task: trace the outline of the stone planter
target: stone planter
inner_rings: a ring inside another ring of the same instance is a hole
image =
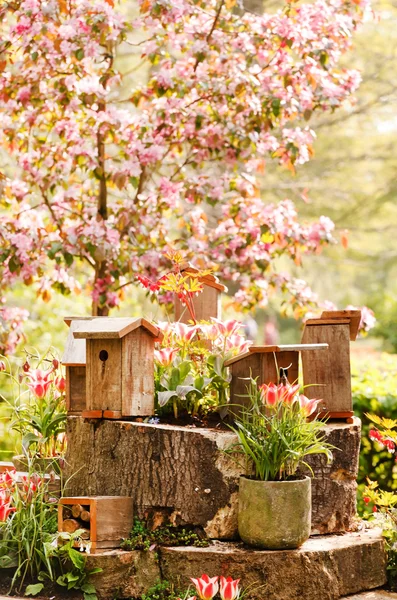
[[[238,529],[241,539],[246,543],[253,546],[270,550],[293,549],[299,548],[310,536],[311,524],[311,481],[309,477],[290,481],[260,481],[246,478],[240,476],[239,495]]]

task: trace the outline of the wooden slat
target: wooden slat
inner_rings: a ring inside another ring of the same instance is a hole
[[[251,346],[248,351],[240,354],[232,358],[225,362],[225,366],[229,366],[243,359],[252,354],[267,354],[285,352],[299,351],[303,351],[326,350],[329,346],[325,344],[307,344],[285,345]]]
[[[87,400],[86,405],[88,411],[93,410],[121,410],[122,381],[122,343],[120,339],[88,339],[87,342]],[[100,355],[104,351],[107,355],[107,360],[101,360]]]
[[[361,311],[357,309],[357,310],[326,311],[323,311],[321,318],[326,319],[338,320],[349,319],[350,323],[350,340],[353,341],[357,338],[358,333],[361,320]]]
[[[140,327],[144,328],[155,337],[159,335],[159,329],[144,318],[110,317],[102,319],[97,319],[87,322],[77,322],[76,328],[74,332],[74,337],[78,339],[120,339],[132,331]]]
[[[154,415],[154,339],[145,329],[139,329],[132,332],[122,340],[121,361],[120,371],[121,375],[121,404],[118,409],[122,411],[122,416],[150,416]]]
[[[193,303],[197,322],[202,320],[209,321],[212,317],[216,318],[220,318],[221,312],[220,291],[213,287],[205,285],[203,291],[193,298]],[[179,299],[174,294],[174,311],[175,321],[179,321],[187,324],[191,320],[191,316],[189,312]]]
[[[70,325],[70,329],[68,335],[65,350],[61,361],[63,365],[71,366],[86,365],[86,344],[85,340],[81,339],[77,339],[74,337],[74,333],[77,329],[80,321],[75,321],[73,320]]]
[[[332,321],[326,326],[322,324],[306,324],[303,334],[303,341],[308,343],[321,342],[330,344],[328,352],[314,351],[310,353],[302,353],[303,376],[305,388],[305,395],[311,398],[320,398],[324,401],[319,404],[319,412],[341,413],[352,411],[350,356],[350,323]]]
[[[76,414],[82,412],[86,407],[86,366],[66,366],[66,406],[68,413],[74,413]]]
[[[306,321],[305,320],[305,325],[330,325],[335,324],[336,319],[332,319],[328,318],[329,319],[317,318],[313,318]],[[350,325],[350,319],[337,319],[338,324],[346,324]]]

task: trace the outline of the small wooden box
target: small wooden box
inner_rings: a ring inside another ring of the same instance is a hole
[[[66,374],[66,407],[69,415],[80,415],[86,408],[86,345],[85,340],[75,339],[73,334],[79,321],[84,320],[91,320],[91,317],[84,318],[78,317],[66,317],[64,320],[69,327],[69,331],[65,349],[61,362],[65,366]]]
[[[122,539],[128,537],[133,525],[133,501],[131,497],[108,496],[96,496],[91,497],[69,497],[61,498],[58,508],[58,528],[59,532],[63,531],[63,524],[64,520],[73,518],[71,515],[72,506],[79,505],[90,513],[90,521],[81,522],[81,528],[85,528],[89,530],[89,540],[91,543],[91,550],[93,553],[97,549],[102,549],[115,548],[119,547]]]
[[[298,382],[299,372],[299,354],[301,353],[310,356],[313,351],[323,351],[327,349],[327,344],[299,344],[297,345],[261,346],[251,346],[248,351],[237,356],[225,362],[225,366],[230,366],[232,376],[231,383],[230,403],[233,405],[247,405],[248,399],[243,397],[247,395],[248,378],[257,379],[258,385],[273,383],[277,384],[279,375],[280,368],[288,369],[288,379],[291,384]]]
[[[142,318],[104,318],[77,322],[73,335],[75,339],[86,341],[86,408],[81,415],[88,418],[111,418],[116,419],[125,417],[150,416],[154,414],[154,342],[160,335],[158,328]]]
[[[320,417],[345,419],[349,421],[353,418],[353,412],[351,386],[350,349],[350,340],[356,340],[361,317],[361,312],[357,309],[347,311],[324,311],[319,319],[311,319],[306,322],[303,333],[302,342],[307,343],[327,343],[330,350],[326,353],[315,352],[308,355],[302,355],[303,378],[305,387],[305,395],[311,398],[320,398],[324,401],[318,407]]]
[[[227,287],[221,284],[216,276],[210,274],[198,279],[203,285],[203,289],[201,293],[193,297],[193,303],[195,312],[196,320],[201,321],[203,320],[208,321],[212,317],[220,319],[221,315],[221,294],[227,291]],[[185,305],[184,306],[175,294],[174,299],[174,311],[175,321],[179,321],[185,323],[189,323],[191,316]],[[190,273],[193,275],[199,271],[188,263],[186,267],[181,269],[181,272],[186,275]]]

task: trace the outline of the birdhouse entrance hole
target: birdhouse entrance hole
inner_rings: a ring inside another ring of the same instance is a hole
[[[108,359],[109,355],[107,351],[105,350],[101,350],[99,354],[99,357],[102,362],[104,362]]]

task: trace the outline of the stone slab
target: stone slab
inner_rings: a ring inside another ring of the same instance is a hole
[[[160,557],[162,574],[165,579],[179,582],[183,585],[188,583],[190,577],[196,577],[206,572],[209,576],[221,575],[241,578],[244,588],[250,587],[250,599],[265,600],[337,600],[346,595],[376,588],[386,583],[386,556],[380,531],[372,530],[359,533],[348,533],[341,536],[317,536],[309,539],[299,550],[279,551],[267,551],[247,550],[239,544],[228,542],[215,542],[210,548],[172,548],[162,549]]]
[[[343,600],[397,600],[397,593],[388,592],[382,589],[363,593],[351,595],[342,599]]]
[[[68,445],[66,479],[70,478],[67,491],[68,496],[93,495],[117,495],[133,497],[137,517],[152,519],[158,524],[162,519],[183,525],[189,524],[202,527],[211,539],[237,539],[238,478],[241,470],[224,450],[236,441],[233,432],[212,429],[181,427],[163,424],[153,425],[144,423],[106,420],[89,422],[78,416],[69,416],[67,429]],[[345,532],[354,526],[356,510],[356,485],[360,440],[360,421],[356,418],[352,425],[341,423],[327,423],[324,427],[327,441],[336,447],[333,464],[327,465],[323,456],[313,456],[308,460],[315,476],[312,482],[312,517],[313,533],[319,534]]]

